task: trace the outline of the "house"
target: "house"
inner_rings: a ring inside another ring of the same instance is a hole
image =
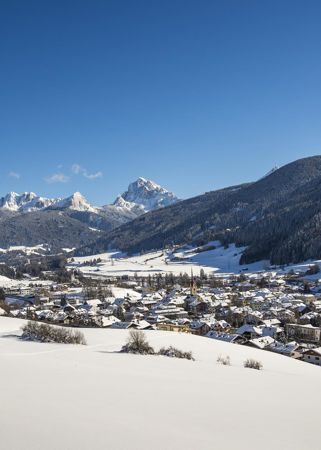
[[[150,330],[155,329],[154,325],[151,324],[145,320],[137,320],[137,325],[138,323],[137,329],[142,330]]]
[[[294,341],[286,343],[276,341],[268,347],[268,350],[277,353],[297,359],[301,359],[302,357],[302,346]]]
[[[206,313],[208,310],[208,303],[203,301],[200,296],[187,296],[185,300],[185,306],[186,310],[195,315],[200,314]]]
[[[206,335],[206,337],[213,339],[219,340],[224,342],[235,343],[241,344],[245,342],[244,337],[243,339],[240,335],[227,333],[223,332],[213,331],[209,331]]]
[[[181,325],[173,323],[161,323],[157,324],[157,329],[163,331],[168,331],[181,332],[190,333],[191,331],[190,327],[186,325]]]
[[[236,334],[243,336],[245,338],[250,339],[254,339],[258,337],[262,336],[262,329],[249,324],[245,324],[236,330]]]
[[[200,320],[195,320],[191,322],[190,327],[193,333],[194,334],[201,335],[205,335],[209,332],[211,328],[208,323],[205,322]]]
[[[321,329],[318,327],[314,327],[309,324],[303,325],[290,323],[285,325],[286,335],[288,339],[295,339],[300,340],[304,342],[315,343],[319,343],[321,339]]]
[[[268,347],[274,343],[275,341],[272,337],[268,336],[265,336],[263,337],[252,339],[245,343],[245,345],[259,349],[264,349]]]
[[[31,295],[27,295],[29,296],[6,296],[5,299],[5,304],[11,307],[17,307],[21,308],[26,306],[30,306],[34,304],[35,304],[35,296]]]
[[[303,352],[303,355],[302,360],[309,363],[321,366],[321,347],[316,348],[310,349],[309,349]]]
[[[182,308],[175,307],[174,305],[159,305],[158,308],[152,311],[154,315],[160,315],[164,316],[169,319],[173,319],[186,318],[189,314]]]
[[[107,317],[103,316],[102,315],[100,319],[101,321],[102,327],[107,328],[105,327],[110,327],[115,323],[119,323],[120,321],[119,319],[112,315],[111,315]]]

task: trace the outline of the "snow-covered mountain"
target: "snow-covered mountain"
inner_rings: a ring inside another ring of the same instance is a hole
[[[28,212],[40,210],[49,207],[54,204],[60,201],[60,199],[52,199],[41,197],[36,194],[32,192],[25,192],[21,194],[18,194],[14,192],[10,192],[5,196],[0,199],[0,208],[8,211],[17,212]]]
[[[28,212],[37,211],[49,208],[52,209],[67,209],[75,211],[96,213],[96,214],[109,212],[113,212],[119,215],[123,212],[125,216],[135,217],[149,211],[176,203],[178,199],[173,193],[168,191],[152,181],[139,177],[136,181],[130,184],[127,191],[117,197],[113,204],[100,207],[92,206],[80,192],[76,192],[67,198],[47,198],[39,196],[32,192],[25,192],[20,195],[12,191],[0,199],[0,209],[15,212]]]
[[[152,181],[140,177],[128,186],[128,190],[121,195],[115,200],[114,205],[120,207],[135,210],[139,213],[143,213],[171,205],[179,201],[179,199],[171,192],[165,189]]]
[[[53,206],[53,208],[58,209],[68,209],[76,211],[98,213],[98,208],[92,206],[80,192],[76,192],[69,197],[68,198],[57,201]]]

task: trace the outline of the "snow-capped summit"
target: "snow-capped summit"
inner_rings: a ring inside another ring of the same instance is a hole
[[[170,205],[175,203],[180,200],[173,194],[154,182],[141,177],[140,177],[128,186],[128,190],[121,195],[117,197],[114,203],[115,206],[122,206],[131,209],[139,207],[145,212],[146,212]]]
[[[50,206],[61,199],[51,199],[40,197],[36,194],[32,192],[25,192],[21,194],[18,194],[14,192],[10,192],[5,196],[0,199],[0,208],[6,210],[16,212],[29,212],[38,210],[43,209]]]
[[[68,209],[79,211],[97,212],[97,208],[94,207],[90,205],[84,196],[79,192],[76,192],[69,197],[61,200],[54,205],[55,208]]]

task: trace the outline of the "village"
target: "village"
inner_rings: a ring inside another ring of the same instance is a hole
[[[80,276],[73,271],[70,282],[39,284],[35,281],[22,287],[6,287],[0,305],[0,315],[72,327],[93,327],[117,329],[159,330],[171,332],[190,333],[208,338],[252,347],[277,353],[306,362],[321,366],[321,280],[317,276],[319,268],[313,264],[306,273],[315,275],[309,281],[301,275],[308,275],[293,271],[282,273],[275,271],[263,271],[255,273],[225,274],[206,275],[204,271],[176,276],[156,276],[144,278],[126,276],[101,279]]]

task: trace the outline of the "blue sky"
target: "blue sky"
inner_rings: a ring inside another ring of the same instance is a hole
[[[65,196],[79,189],[92,203],[101,204],[110,202],[139,176],[153,179],[184,198],[217,188],[257,179],[273,167],[305,156],[321,154],[321,5],[320,1],[182,0],[62,0],[0,0],[0,195],[10,191],[32,191],[49,196]]]

